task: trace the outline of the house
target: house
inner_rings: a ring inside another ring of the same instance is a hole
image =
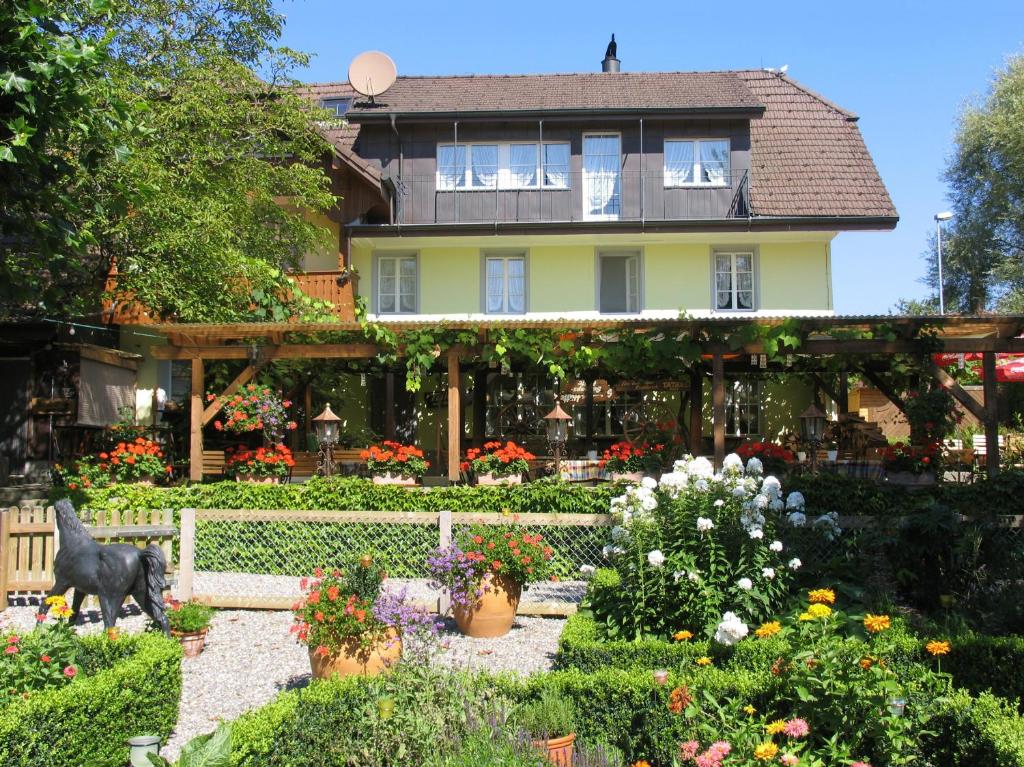
[[[592,73],[476,76],[403,76],[375,100],[358,95],[348,83],[309,84],[303,91],[337,116],[320,128],[333,144],[332,178],[343,200],[324,222],[337,238],[337,253],[308,254],[300,283],[311,295],[335,301],[344,320],[362,303],[370,320],[405,328],[418,326],[504,327],[559,323],[596,327],[604,321],[647,323],[689,318],[712,321],[834,316],[831,241],[843,231],[894,229],[899,217],[858,130],[858,117],[781,73],[756,70],[709,72],[621,72],[617,60],[607,56],[601,71]],[[333,373],[331,398],[358,444],[365,430],[412,439],[441,455],[444,388],[440,374],[418,394],[407,393],[393,372],[349,372],[343,366]],[[463,381],[466,436],[540,438],[541,416],[554,398],[550,379],[541,371],[494,369],[466,362]],[[581,450],[629,435],[630,422],[680,415],[683,383],[666,381],[658,392],[642,382],[597,380],[564,383],[561,394],[572,407]],[[764,361],[730,359],[726,389],[726,432],[736,440],[779,435],[797,428],[797,416],[816,394],[806,381],[773,382],[764,377]],[[139,369],[140,417],[147,418],[146,393],[162,387],[172,400],[189,394],[188,361],[150,359]],[[144,353],[152,342],[124,329],[123,348]],[[710,413],[710,392],[697,390],[702,402]]]

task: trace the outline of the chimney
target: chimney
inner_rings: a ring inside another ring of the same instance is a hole
[[[610,42],[606,50],[606,54],[602,64],[602,72],[607,73],[618,73],[620,70],[620,60],[616,58],[617,52],[617,46],[614,34],[612,34]]]

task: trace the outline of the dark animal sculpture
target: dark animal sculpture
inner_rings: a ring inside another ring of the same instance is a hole
[[[615,40],[615,36],[616,35],[612,34],[610,42],[606,50],[606,58],[612,59],[616,58],[617,52],[617,45]]]
[[[169,635],[169,625],[164,611],[163,592],[167,587],[164,576],[166,561],[162,550],[153,543],[143,550],[129,544],[100,545],[93,540],[83,525],[69,500],[63,499],[55,504],[60,546],[54,562],[55,583],[46,596],[62,595],[70,588],[74,588],[70,621],[75,623],[86,595],[98,595],[105,627],[110,628],[115,626],[119,611],[126,597],[130,594],[141,608]],[[48,608],[45,601],[40,605],[39,613],[45,613]]]

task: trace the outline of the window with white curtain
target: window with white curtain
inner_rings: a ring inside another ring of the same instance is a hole
[[[731,435],[738,436],[755,435],[761,433],[761,398],[760,381],[756,379],[737,379],[726,385],[726,432]]]
[[[754,287],[754,254],[750,252],[719,252],[714,253],[715,274],[714,279],[714,306],[717,311],[754,311],[755,292]]]
[[[621,165],[621,143],[619,134],[585,134],[583,140],[583,190],[584,218],[592,220],[617,220],[621,212],[621,191],[620,187]]]
[[[668,139],[664,143],[664,183],[666,187],[697,185],[724,186],[729,184],[730,168],[730,142],[726,139],[694,139],[690,140]]]
[[[415,313],[417,309],[417,287],[418,273],[417,258],[413,256],[378,256],[377,261],[378,272],[377,279],[377,313],[385,314]]]
[[[599,255],[599,285],[598,289],[599,311],[603,313],[636,313],[640,311],[640,254],[606,254]]]
[[[565,142],[546,142],[542,145],[535,142],[496,143],[439,144],[437,151],[437,190],[538,189],[569,189],[569,144]]]
[[[523,314],[526,310],[525,256],[520,255],[514,256],[486,256],[485,261],[485,311],[489,314]]]

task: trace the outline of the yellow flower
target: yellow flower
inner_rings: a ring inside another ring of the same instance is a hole
[[[804,622],[808,621],[812,621],[815,619],[813,615],[808,612],[804,612],[799,615],[799,620]]]
[[[754,748],[754,756],[757,760],[764,761],[772,761],[778,753],[778,747],[773,742],[769,741],[760,744]]]
[[[779,719],[765,725],[765,729],[768,734],[772,735],[780,733],[785,729],[786,724],[785,720]]]
[[[749,704],[743,707],[744,713],[751,716],[755,715],[757,712],[756,708]]]
[[[871,633],[879,633],[891,627],[891,620],[889,616],[885,615],[878,615],[868,614],[864,617],[863,622],[865,629]]]
[[[925,648],[932,656],[940,656],[948,654],[951,650],[951,644],[947,641],[930,641]]]
[[[66,604],[66,600],[64,596],[60,595],[57,595],[49,597],[45,600],[45,604],[56,607],[63,606]]]
[[[809,591],[809,602],[813,604],[826,604],[831,605],[835,603],[836,599],[835,593],[832,589],[823,588]]]
[[[780,622],[776,621],[771,621],[761,625],[755,632],[755,635],[760,638],[768,638],[780,632],[781,626]]]
[[[712,664],[712,659],[707,656],[703,656],[696,659],[695,663],[699,666],[708,666]]]
[[[815,618],[826,618],[832,614],[832,608],[825,604],[821,603],[814,603],[809,606],[807,612]]]
[[[689,640],[693,637],[693,633],[688,630],[682,630],[675,633],[673,637],[675,641],[685,641]]]

